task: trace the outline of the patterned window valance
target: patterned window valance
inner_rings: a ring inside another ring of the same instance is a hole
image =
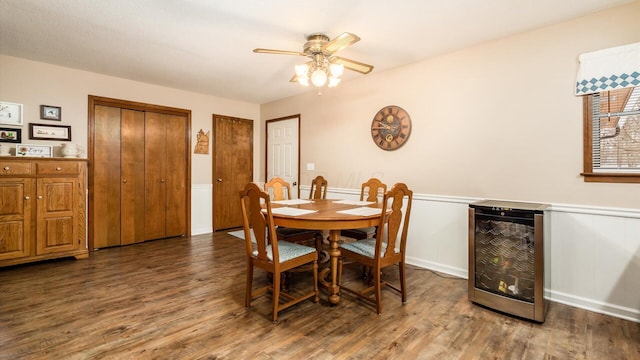
[[[576,84],[576,95],[584,95],[609,90],[629,87],[640,86],[640,42],[631,44],[597,51],[583,54],[579,56],[580,65],[579,66]]]

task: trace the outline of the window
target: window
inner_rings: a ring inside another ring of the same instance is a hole
[[[584,95],[584,170],[583,175],[586,182],[623,182],[640,183],[640,86],[636,86]]]

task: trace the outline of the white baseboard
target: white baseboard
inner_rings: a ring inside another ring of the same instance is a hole
[[[449,266],[444,264],[437,263],[423,260],[418,258],[406,257],[406,264],[413,265],[422,268],[431,270],[465,279],[469,278],[467,270]]]
[[[591,311],[602,314],[624,319],[635,322],[640,323],[640,310],[597,301],[590,299],[573,295],[547,289],[545,289],[545,298],[551,301]]]

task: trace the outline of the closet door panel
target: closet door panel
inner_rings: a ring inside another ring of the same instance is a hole
[[[187,131],[187,120],[184,116],[166,115],[166,176],[167,180],[166,185],[166,237],[186,235],[186,194],[188,151],[189,151],[185,134]]]
[[[145,174],[145,240],[165,238],[166,191],[166,155],[167,151],[166,136],[166,122],[165,115],[151,112],[145,112],[145,166],[144,170]]]
[[[92,223],[93,231],[94,247],[99,248],[120,245],[120,179],[121,175],[120,168],[121,108],[97,105],[94,108],[94,138],[93,161],[93,178]]]
[[[143,111],[122,109],[121,124],[121,170],[122,174],[121,183],[121,246],[145,241],[145,174],[143,170],[145,165],[145,116]]]

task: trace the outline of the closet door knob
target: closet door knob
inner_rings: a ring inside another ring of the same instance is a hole
[[[25,196],[24,199],[26,200],[30,200],[30,196]]]
[[[44,196],[40,195],[36,197],[39,199],[43,199],[43,197]]]

